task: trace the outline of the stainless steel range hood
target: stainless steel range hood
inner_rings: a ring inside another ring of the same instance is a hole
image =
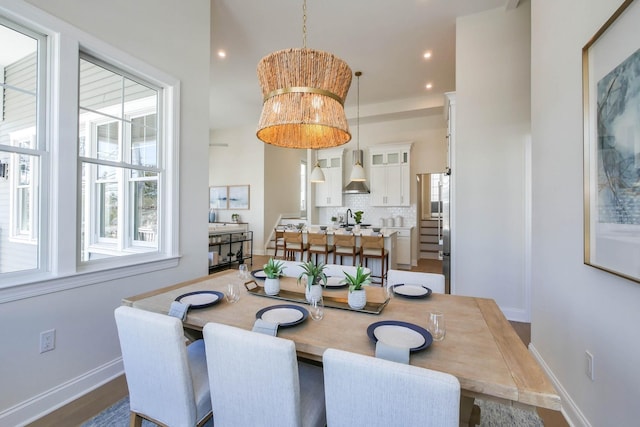
[[[357,181],[352,181],[344,188],[343,193],[348,194],[366,194],[370,193],[370,192],[365,182]],[[354,150],[352,153],[354,166],[358,162],[362,165],[364,165],[363,158],[363,150]]]
[[[368,188],[364,182],[358,181],[352,181],[344,188],[343,193],[348,194],[366,194],[370,193],[369,189]]]

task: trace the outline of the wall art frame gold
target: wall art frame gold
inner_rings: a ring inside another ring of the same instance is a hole
[[[637,28],[640,21],[640,0],[625,0],[582,49],[584,136],[584,263],[591,266],[640,283],[640,32]]]

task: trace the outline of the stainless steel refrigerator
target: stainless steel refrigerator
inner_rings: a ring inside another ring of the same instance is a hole
[[[451,238],[450,215],[450,170],[441,175],[440,196],[442,207],[442,223],[441,228],[442,232],[441,236],[442,242],[442,263],[443,273],[445,277],[445,293],[451,293]]]

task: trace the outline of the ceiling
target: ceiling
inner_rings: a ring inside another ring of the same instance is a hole
[[[360,95],[361,119],[373,111],[390,113],[415,110],[417,105],[437,104],[441,106],[444,92],[455,90],[455,17],[477,13],[488,9],[517,7],[519,0],[307,0],[307,47],[330,52],[345,60],[353,71],[363,71],[360,81]],[[303,28],[302,0],[211,0],[211,56],[210,129],[218,129],[253,124],[257,125],[262,103],[256,68],[261,58],[276,50],[303,47]],[[348,117],[352,118],[356,115],[357,81],[354,77],[345,105]],[[217,57],[218,50],[226,51],[226,58]],[[428,50],[432,55],[429,60],[422,57]],[[429,91],[424,87],[429,82],[434,86]]]

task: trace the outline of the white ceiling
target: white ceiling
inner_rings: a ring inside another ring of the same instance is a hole
[[[307,48],[329,51],[345,60],[353,71],[363,71],[360,81],[361,118],[366,104],[389,105],[388,111],[404,109],[401,105],[421,103],[425,100],[441,100],[444,92],[455,90],[455,21],[457,17],[499,7],[506,8],[518,7],[518,0],[307,0]],[[256,74],[256,67],[261,58],[276,50],[302,47],[302,0],[211,0],[211,59],[210,128],[216,129],[257,123],[262,105],[261,93]],[[345,106],[349,118],[355,115],[357,80],[354,76]],[[227,52],[226,58],[221,59],[216,55],[220,48]],[[432,58],[428,61],[423,58],[424,51],[432,51]],[[424,86],[430,82],[434,87],[429,91]]]

